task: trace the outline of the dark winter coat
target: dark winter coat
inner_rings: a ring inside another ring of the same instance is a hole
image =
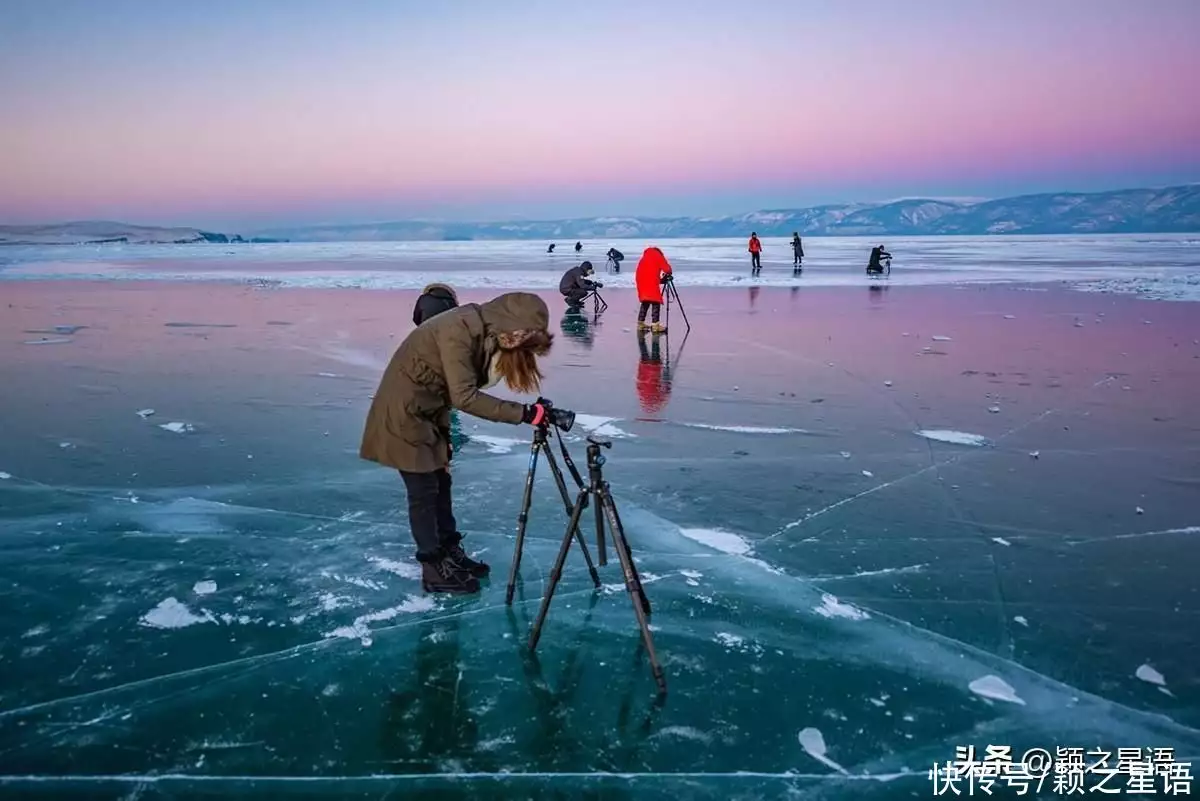
[[[368,413],[360,449],[361,458],[403,471],[429,473],[448,466],[451,407],[490,421],[520,424],[525,409],[521,403],[501,400],[480,390],[495,383],[491,376],[492,359],[498,350],[498,334],[527,330],[547,331],[550,316],[545,302],[533,293],[510,292],[483,304],[467,304],[442,313],[413,330],[399,346],[384,373]]]
[[[882,270],[883,266],[881,262],[882,258],[890,258],[891,254],[885,251],[879,246],[872,248],[867,269],[870,270]]]
[[[802,245],[802,240],[798,237],[794,237],[792,241],[792,245],[795,256],[802,257],[804,256],[804,253]]]
[[[425,287],[416,302],[413,313],[413,321],[415,325],[420,325],[425,321],[443,312],[458,307],[457,295],[449,285],[434,283]]]
[[[560,281],[559,289],[561,294],[580,293],[585,293],[592,290],[595,286],[594,282],[586,278],[582,266],[576,266],[566,271]]]

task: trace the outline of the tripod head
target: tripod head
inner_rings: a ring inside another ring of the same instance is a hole
[[[612,448],[612,441],[597,438],[593,435],[589,435],[586,439],[588,444],[586,449],[587,459],[587,464],[590,471],[598,471],[600,467],[607,461],[601,452],[601,448]]]

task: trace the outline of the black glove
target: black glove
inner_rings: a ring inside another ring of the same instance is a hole
[[[596,288],[603,288],[603,283],[599,282],[593,282],[593,287]]]

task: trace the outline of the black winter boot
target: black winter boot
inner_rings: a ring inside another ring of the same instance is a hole
[[[480,585],[478,580],[462,569],[448,556],[438,561],[428,562],[422,562],[422,584],[424,591],[432,593],[472,594],[480,591]]]
[[[460,543],[446,547],[447,559],[461,571],[468,573],[472,576],[478,578],[486,577],[490,572],[490,566],[483,562],[475,560],[468,556]]]

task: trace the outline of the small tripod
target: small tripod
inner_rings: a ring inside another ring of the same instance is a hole
[[[669,319],[672,298],[678,306],[680,312],[683,316],[685,322],[686,330],[690,333],[690,323],[685,312],[677,291],[674,285],[673,279],[669,279],[663,285],[666,304],[666,318],[667,330],[670,331]]]
[[[648,620],[651,610],[607,481],[602,476],[602,466],[606,462],[600,448],[611,448],[613,443],[589,436],[587,448],[588,485],[581,487],[563,538],[538,615],[533,625],[530,637],[530,649],[536,649],[555,589],[560,579],[573,534],[580,537],[579,522],[590,498],[595,510],[597,542],[600,566],[606,565],[604,522],[606,517],[612,533],[614,547],[620,560],[625,580],[626,590],[630,595],[650,664],[660,695],[667,693],[664,672],[656,657]]]
[[[572,514],[572,504],[562,473],[548,445],[549,423],[544,423],[535,427],[531,447],[530,460],[524,490],[522,505],[518,518],[518,530],[513,559],[506,591],[506,605],[511,606],[521,561],[526,526],[532,500],[533,484],[539,455],[544,454],[549,464],[568,516]],[[595,587],[599,589],[602,585],[583,536],[576,526],[574,532],[583,554]],[[582,488],[583,481],[561,439],[556,427],[555,431],[564,460],[577,485]],[[601,565],[605,564],[602,550],[601,555]]]

